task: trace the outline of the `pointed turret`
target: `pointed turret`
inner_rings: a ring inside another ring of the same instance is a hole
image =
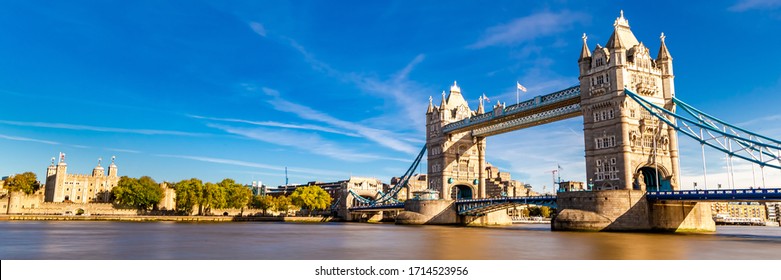
[[[447,104],[446,98],[446,94],[444,90],[442,92],[442,100],[439,108],[440,110],[444,110]]]
[[[587,37],[585,33],[584,32],[582,37],[583,41],[583,44],[580,56],[578,60],[579,65],[580,69],[580,74],[581,76],[586,75],[589,70],[591,67],[591,63],[592,59],[591,57],[591,53],[589,50],[587,43]]]
[[[660,38],[661,41],[661,45],[657,56],[657,60],[660,61],[671,60],[672,58],[666,46],[665,40],[666,36],[662,32]]]
[[[427,110],[427,112],[425,113],[429,114],[433,113],[434,108],[433,107],[433,99],[430,95],[429,100],[429,104]]]
[[[580,62],[586,59],[590,59],[591,57],[591,53],[587,45],[587,37],[585,33],[584,32],[582,37],[583,41],[583,45],[582,48],[578,62]]]
[[[612,50],[621,49],[627,49],[632,47],[638,44],[638,41],[632,32],[629,25],[628,20],[623,16],[623,9],[620,13],[620,17],[615,20],[614,25],[614,31],[611,35],[606,45],[606,47]]]
[[[479,104],[477,112],[476,112],[478,115],[486,113],[485,112],[483,103],[483,99],[482,95],[479,99]]]

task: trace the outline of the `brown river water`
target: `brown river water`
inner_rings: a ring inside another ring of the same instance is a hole
[[[316,260],[379,259],[402,260],[413,259],[436,260],[451,259],[474,260],[510,260],[533,259],[549,260],[610,259],[764,259],[781,260],[781,227],[753,227],[719,226],[716,233],[689,234],[611,233],[551,232],[548,225],[519,225],[495,228],[478,228],[439,226],[401,226],[389,224],[333,223],[311,224],[279,223],[249,223],[99,222],[62,221],[58,222],[8,221],[0,223],[0,259],[52,259],[125,260],[148,259],[207,259],[249,260],[264,259],[289,260]]]

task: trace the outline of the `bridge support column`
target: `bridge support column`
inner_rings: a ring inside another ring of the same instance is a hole
[[[485,137],[475,137],[477,141],[478,157],[478,183],[479,181],[478,187],[479,191],[478,198],[486,198],[485,170]]]
[[[650,202],[645,197],[645,192],[637,190],[608,190],[606,191],[580,192],[563,192],[558,194],[557,200],[558,210],[551,224],[552,230],[573,231],[636,231],[707,232],[715,231],[715,224],[712,218],[709,203],[671,202]]]

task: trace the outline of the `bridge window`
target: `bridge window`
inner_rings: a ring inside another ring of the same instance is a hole
[[[596,61],[596,66],[603,66],[604,64],[604,59],[602,58],[597,58]]]

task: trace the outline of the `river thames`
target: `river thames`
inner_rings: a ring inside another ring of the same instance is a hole
[[[781,227],[741,227],[719,226],[716,233],[698,234],[596,233],[574,232],[551,232],[548,225],[521,225],[493,228],[476,228],[437,226],[400,226],[388,224],[332,223],[310,224],[282,223],[245,223],[103,222],[44,222],[14,221],[0,223],[0,259],[91,259],[129,260],[146,259],[208,259],[249,260],[264,259],[287,260],[321,260],[379,259],[402,260],[413,259],[436,260],[510,260],[533,259],[545,260],[616,259],[690,259],[699,260],[722,259],[781,259]]]

